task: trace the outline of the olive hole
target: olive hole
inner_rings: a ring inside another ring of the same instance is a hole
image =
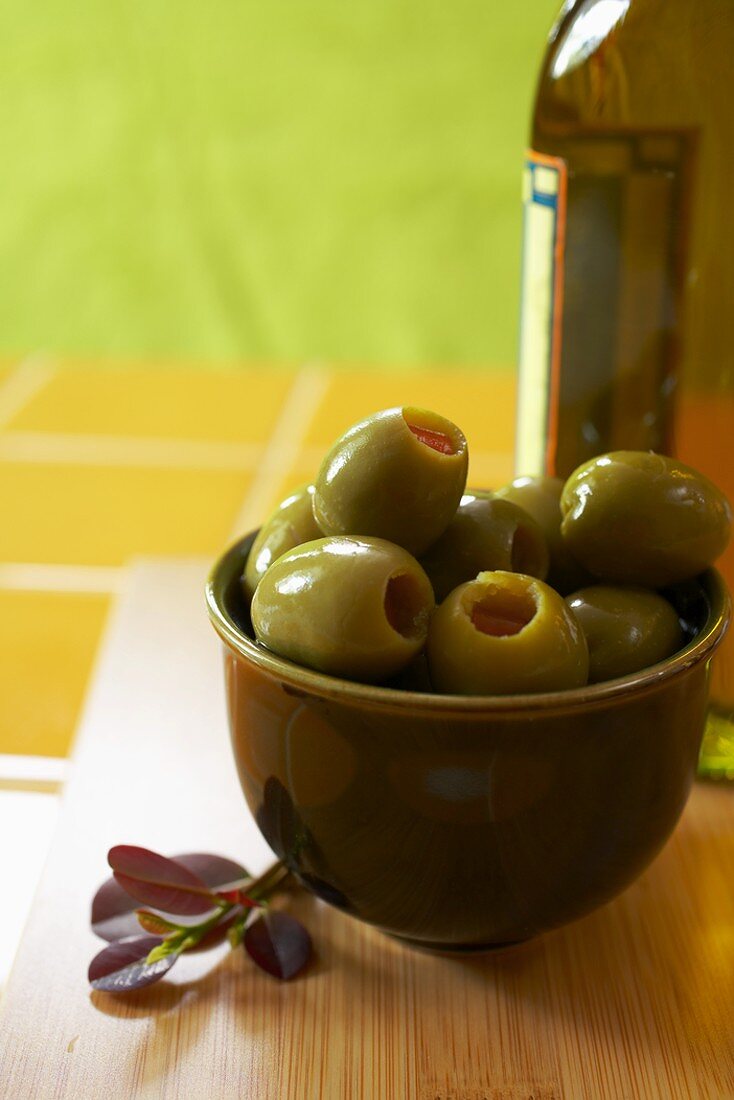
[[[511,556],[511,571],[525,574],[536,575],[540,565],[537,542],[532,533],[529,529],[521,525],[516,530],[513,536],[510,555]]]
[[[425,597],[421,586],[415,577],[403,572],[392,577],[387,582],[384,598],[384,607],[386,618],[391,628],[405,638],[412,639],[422,636],[425,631],[428,613]]]
[[[456,453],[456,448],[450,434],[437,428],[431,428],[425,425],[418,424],[408,418],[404,411],[403,416],[410,431],[424,445],[441,454],[452,455]]]
[[[484,594],[473,606],[471,612],[471,621],[477,631],[489,635],[499,637],[516,635],[535,618],[536,606],[529,594],[514,593],[501,589],[495,589]]]

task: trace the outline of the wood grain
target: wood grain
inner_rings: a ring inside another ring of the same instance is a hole
[[[454,960],[412,951],[297,892],[284,900],[312,929],[319,958],[306,977],[281,985],[226,949],[180,962],[167,981],[127,998],[88,993],[85,968],[100,944],[87,928],[89,900],[106,873],[105,852],[113,842],[142,843],[165,852],[208,849],[242,859],[257,871],[270,856],[247,814],[229,756],[218,644],[205,619],[202,596],[204,563],[158,562],[137,565],[111,624],[79,736],[57,835],[4,1001],[0,1042],[0,1096],[5,1100],[94,1100],[98,1098],[246,1098],[250,1100],[548,1100],[597,1098],[732,1098],[734,1085],[734,788],[697,786],[675,836],[647,873],[618,899],[585,919],[522,947],[480,959]]]

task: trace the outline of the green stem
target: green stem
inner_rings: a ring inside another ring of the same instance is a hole
[[[179,954],[186,950],[196,946],[201,940],[219,921],[223,915],[233,908],[233,904],[228,902],[222,902],[212,917],[200,924],[187,927],[180,927],[177,931],[170,934],[158,945],[152,949],[146,959],[146,963],[150,964],[171,954]]]
[[[213,916],[200,924],[191,926],[172,933],[151,951],[146,959],[146,963],[152,963],[173,953],[179,954],[196,946],[213,927],[233,908],[235,903],[222,900]],[[273,893],[289,875],[289,870],[280,860],[271,865],[262,873],[254,878],[243,880],[241,888],[253,901],[265,903],[268,896]],[[248,908],[236,922],[240,934],[254,911]]]
[[[255,900],[264,900],[278,888],[291,873],[282,861],[276,861],[258,876],[250,881],[249,885],[243,888],[247,896]]]
[[[267,906],[267,899],[289,875],[288,869],[282,862],[278,861],[270,866],[260,875],[253,879],[249,880],[249,886],[245,884],[241,888],[253,901],[257,901],[262,908]],[[242,941],[246,927],[256,914],[258,909],[247,908],[233,923],[228,932],[228,938],[232,948],[236,948]]]
[[[225,902],[221,904],[216,913],[207,921],[192,927],[182,942],[179,950],[183,951],[196,946],[207,933],[219,922],[222,917],[234,907],[232,903]]]

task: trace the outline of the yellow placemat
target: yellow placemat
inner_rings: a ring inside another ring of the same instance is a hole
[[[245,366],[242,370],[199,372],[144,365],[119,370],[41,360],[0,363],[0,713],[0,752],[61,756],[67,753],[110,600],[124,582],[127,561],[139,555],[216,555],[234,536],[259,523],[291,487],[314,476],[324,450],[344,428],[368,413],[397,404],[416,404],[439,410],[463,427],[470,443],[470,483],[495,486],[510,478],[514,412],[514,381],[506,375],[483,371],[331,371],[326,364],[288,371]]]

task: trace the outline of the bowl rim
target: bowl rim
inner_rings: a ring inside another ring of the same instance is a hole
[[[588,709],[626,695],[637,697],[680,675],[710,657],[722,639],[729,623],[731,604],[728,588],[717,568],[711,567],[697,576],[709,602],[709,614],[699,634],[683,648],[665,660],[624,677],[563,691],[504,695],[470,695],[434,694],[349,681],[301,666],[268,650],[243,633],[225,609],[222,596],[235,576],[242,573],[248,550],[257,533],[256,529],[241,537],[224,551],[212,566],[206,582],[205,597],[210,621],[223,642],[249,663],[274,676],[294,690],[316,694],[323,698],[369,704],[399,711],[425,711],[438,715],[457,712],[493,716],[508,713]]]

